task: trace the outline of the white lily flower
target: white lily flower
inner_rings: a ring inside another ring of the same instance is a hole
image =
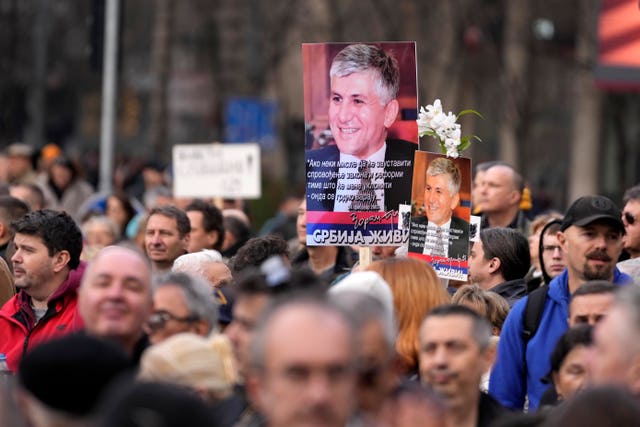
[[[447,136],[447,131],[446,129],[442,127],[437,127],[439,128],[435,129],[436,135],[439,137],[440,141],[444,140]]]
[[[448,129],[446,134],[448,138],[455,139],[459,140],[461,137],[461,125],[456,123],[453,127]]]
[[[436,131],[439,129],[443,129],[447,127],[448,127],[448,119],[446,115],[444,113],[440,112],[441,113],[436,114],[431,121],[431,127]]]
[[[444,144],[447,150],[447,151],[452,150],[457,150],[457,148],[460,144],[460,140],[458,140],[447,138],[446,140],[445,138]]]
[[[441,103],[440,99],[436,99],[432,105],[427,105],[426,109],[428,113],[434,116],[438,114],[442,114],[443,112]]]
[[[460,155],[458,148],[461,144],[461,137],[462,135],[461,126],[457,121],[458,116],[450,112],[444,113],[440,99],[436,99],[432,104],[420,108],[417,121],[418,129],[418,133],[420,137],[427,135],[432,136],[439,142],[441,149],[448,157],[456,158]],[[473,110],[465,110],[459,114],[462,115],[473,113],[483,118],[479,113]]]
[[[444,119],[442,123],[442,125],[448,128],[449,128],[453,127],[456,123],[456,116],[452,112],[448,112]]]

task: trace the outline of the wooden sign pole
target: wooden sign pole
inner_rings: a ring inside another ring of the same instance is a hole
[[[372,254],[371,247],[369,246],[364,246],[359,248],[359,264],[360,270],[366,269],[371,263],[372,261]]]

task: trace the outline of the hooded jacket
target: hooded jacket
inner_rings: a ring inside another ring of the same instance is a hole
[[[7,302],[0,310],[0,353],[5,353],[10,371],[16,372],[20,361],[23,355],[35,346],[50,339],[76,331],[82,328],[83,322],[77,310],[77,292],[86,267],[85,263],[81,262],[77,268],[70,271],[65,281],[61,284],[48,301],[48,308],[45,315],[36,324],[36,317],[30,302],[30,297],[24,291],[20,291]]]
[[[550,370],[550,355],[558,340],[568,327],[570,295],[568,285],[568,271],[566,270],[550,282],[541,318],[537,332],[525,346],[522,336],[524,313],[528,297],[520,299],[512,308],[501,331],[496,360],[491,373],[488,392],[500,403],[509,409],[522,410],[527,395],[529,400],[529,411],[532,412],[537,409],[541,397],[548,385],[541,381]],[[631,282],[631,278],[615,268],[613,280],[614,284],[626,284]]]

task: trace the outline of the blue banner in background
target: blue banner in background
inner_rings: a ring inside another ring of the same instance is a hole
[[[264,100],[256,98],[240,97],[235,97],[228,100],[225,106],[225,136],[224,141],[232,143],[251,142],[255,142],[259,144],[263,150],[270,150],[275,147],[277,136],[276,118],[277,110],[277,105],[275,101]]]

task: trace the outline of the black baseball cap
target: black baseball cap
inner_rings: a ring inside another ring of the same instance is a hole
[[[615,226],[624,233],[625,228],[621,218],[621,212],[614,202],[608,198],[603,196],[585,196],[579,198],[570,206],[565,215],[561,227],[562,232],[572,225],[581,226],[585,226],[595,221],[602,220],[609,222]]]

